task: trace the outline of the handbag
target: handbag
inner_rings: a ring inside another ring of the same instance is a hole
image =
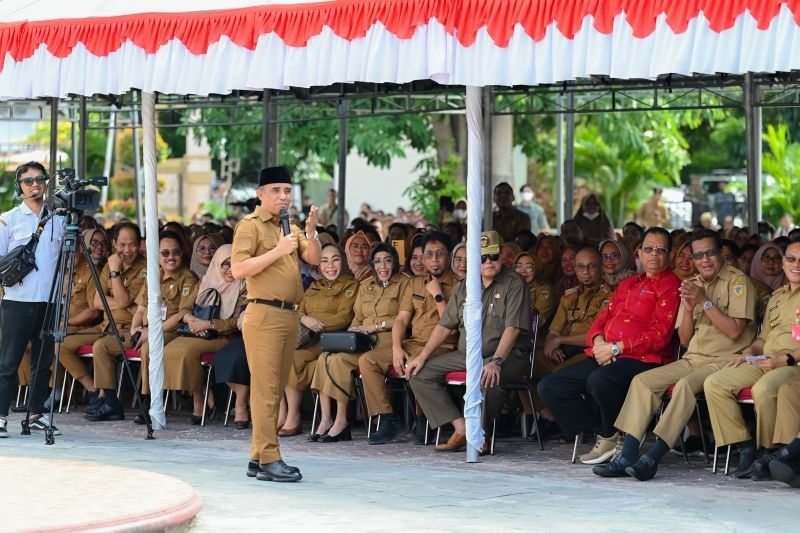
[[[301,349],[311,344],[317,337],[318,333],[314,331],[300,323],[298,327],[297,339],[295,349]]]
[[[199,295],[193,306],[191,314],[198,319],[211,321],[220,318],[221,308],[221,297],[217,289],[209,288]],[[192,337],[207,340],[213,340],[219,338],[219,332],[215,330],[207,330],[201,333],[196,333],[192,331],[187,324],[181,324],[176,331],[177,335],[185,337]]]
[[[357,354],[372,350],[377,343],[377,337],[369,334],[358,332],[323,332],[320,338],[321,350],[324,352]]]
[[[38,270],[35,259],[35,252],[41,235],[47,222],[51,217],[47,215],[46,207],[42,218],[31,238],[29,242],[25,244],[17,246],[0,259],[0,283],[7,288],[18,284],[22,285],[22,280],[31,272],[35,269]]]

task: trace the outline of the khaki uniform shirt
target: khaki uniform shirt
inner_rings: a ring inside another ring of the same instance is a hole
[[[248,299],[276,300],[296,304],[302,300],[304,293],[300,273],[299,255],[303,254],[310,244],[304,233],[296,225],[291,225],[291,232],[297,238],[298,246],[296,253],[281,257],[264,270],[246,278]],[[231,263],[238,263],[251,258],[260,256],[275,248],[282,235],[279,217],[269,214],[262,206],[258,206],[254,212],[246,216],[237,224],[233,241]]]
[[[767,355],[783,355],[788,354],[800,347],[792,338],[792,327],[795,321],[796,311],[800,306],[800,288],[790,292],[790,286],[787,284],[774,291],[769,301],[759,337],[765,341],[763,352]]]
[[[482,317],[482,352],[484,357],[492,356],[496,350],[505,327],[513,327],[521,330],[513,348],[524,351],[530,350],[530,293],[524,280],[504,265],[488,287],[483,287],[481,299],[483,304]],[[438,323],[449,329],[459,329],[458,351],[466,354],[466,333],[463,314],[466,301],[466,284],[462,281],[456,287],[455,292],[448,302],[446,312]]]
[[[413,277],[403,294],[401,300],[400,311],[406,311],[412,314],[411,325],[411,341],[424,345],[427,341],[436,325],[439,324],[440,318],[435,300],[426,290],[426,286],[431,280],[430,274]],[[449,301],[459,280],[449,268],[439,279],[440,284],[444,298]],[[454,331],[441,346],[448,351],[454,350],[458,339],[458,333]]]
[[[638,222],[644,226],[645,228],[655,226],[662,226],[668,223],[670,219],[667,207],[661,202],[654,205],[652,201],[648,201],[642,205],[637,214]]]
[[[131,296],[134,300],[146,282],[147,271],[146,270],[146,258],[140,255],[127,270],[123,264],[120,276],[124,285]],[[112,310],[112,314],[116,324],[119,329],[124,329],[130,326],[135,310],[135,306],[133,302],[128,308]],[[110,269],[107,263],[100,274],[100,283],[103,291],[106,296],[113,297],[113,288],[112,281],[110,277]],[[103,329],[107,328],[109,322],[107,316],[102,324]]]
[[[354,316],[354,306],[357,296],[359,283],[351,276],[343,275],[331,283],[323,278],[314,282],[308,287],[298,310],[299,316],[309,315],[321,321],[325,326],[325,331],[331,332],[345,330],[351,323]]]
[[[700,274],[691,277],[689,281],[702,283],[713,304],[729,317],[748,320],[748,324],[737,339],[731,339],[714,325],[700,303],[693,308],[694,333],[689,343],[684,358],[688,359],[701,357],[722,358],[732,358],[734,354],[739,353],[750,345],[755,336],[755,309],[756,291],[750,279],[741,271],[727,264],[723,264],[717,276],[709,282],[704,280]],[[679,328],[684,315],[687,311],[681,302],[675,328]]]
[[[770,286],[754,278],[750,277],[749,279],[754,285],[756,292],[756,318],[759,322],[763,321],[769,300],[771,297],[773,291]]]
[[[558,294],[551,285],[535,280],[529,284],[531,303],[531,307],[535,308],[539,313],[539,329],[545,327],[553,317],[555,311],[557,298]]]
[[[197,292],[199,288],[199,281],[196,275],[187,267],[181,267],[180,269],[165,279],[162,271],[161,288],[162,305],[166,307],[166,315],[162,315],[164,320],[178,314],[182,317],[186,314],[191,312],[197,297]],[[148,288],[146,284],[140,289],[135,301],[138,306],[148,307]],[[143,325],[148,326],[148,316],[145,312]]]
[[[76,267],[73,277],[72,293],[70,299],[70,307],[69,318],[71,319],[87,309],[94,307],[94,298],[96,291],[90,268],[84,261],[77,269]]]
[[[396,274],[390,279],[385,287],[378,283],[374,276],[361,282],[354,306],[354,318],[352,322],[352,326],[367,326],[376,325],[380,327],[384,322],[384,331],[390,331],[400,308],[400,300],[409,283],[409,279],[401,274]]]
[[[531,227],[531,223],[530,218],[527,214],[515,207],[511,207],[503,213],[498,210],[493,211],[493,229],[498,232],[505,242],[513,242],[518,231],[525,230],[530,231]]]
[[[568,336],[583,335],[587,333],[592,323],[599,313],[608,306],[612,293],[611,289],[603,283],[596,287],[588,288],[581,284],[566,291],[560,300],[558,308],[548,331],[558,336]]]
[[[238,323],[239,317],[246,307],[248,303],[246,289],[243,287],[239,295],[233,315],[231,317],[224,319],[213,319],[214,329],[217,330],[220,335],[228,335],[233,333],[238,330]],[[195,292],[196,297],[199,290],[199,282]]]

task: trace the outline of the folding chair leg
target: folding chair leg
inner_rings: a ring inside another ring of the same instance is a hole
[[[684,461],[688,466],[689,462],[688,456],[686,452],[684,441],[681,434],[681,437],[679,443],[681,448],[682,454]]]
[[[207,408],[207,402],[209,394],[211,373],[212,373],[212,367],[209,366],[208,369],[206,384],[204,396],[204,400],[201,418],[201,427],[205,427],[205,423]]]
[[[438,446],[439,444],[440,435],[441,429],[441,425],[437,430],[436,434],[435,445]]]
[[[29,386],[26,386],[23,398],[23,404],[27,404],[28,400]]]
[[[703,424],[699,403],[696,406],[696,412],[701,435],[701,442],[703,450],[705,460],[707,464],[710,462],[710,457],[708,451],[708,443],[707,443],[705,430]]]
[[[535,409],[533,401],[531,389],[529,387],[528,392],[529,400],[532,410],[533,422],[533,426],[536,431],[536,437],[541,451],[544,450],[540,427],[538,414]]]
[[[428,445],[429,439],[429,434],[430,426],[426,419],[425,429],[424,438],[424,445]]]
[[[726,476],[729,475],[729,470],[731,451],[731,445],[727,445],[727,451],[725,465],[725,469],[724,473]]]
[[[496,430],[496,423],[497,419],[495,418],[493,421],[492,433],[491,437],[490,446],[490,455],[494,455],[495,442]],[[523,418],[524,416],[524,411],[523,413]]]
[[[576,434],[573,449],[572,458],[571,460],[572,464],[576,464],[577,458],[577,453],[579,441],[581,439],[582,433],[578,433],[580,434]]]
[[[314,408],[312,417],[312,421],[310,433],[313,434],[315,433],[315,428],[317,425],[317,419],[318,411],[320,406],[320,402],[319,395],[315,393],[312,393],[314,401]]]
[[[63,412],[63,408],[64,398],[66,395],[66,387],[68,375],[68,371],[65,369],[63,378],[62,383],[61,393],[59,401],[59,407],[58,412],[61,413]],[[55,391],[55,386],[54,389]]]
[[[712,469],[712,473],[715,474],[717,473],[718,461],[718,452],[719,448],[715,446],[714,450],[713,459]]]
[[[65,409],[66,414],[69,414],[76,380],[73,377],[70,385],[69,392],[67,400],[66,411]]]
[[[18,407],[20,406],[20,398],[21,400],[23,386],[22,385],[18,385],[18,391],[16,399],[16,403],[15,406]]]
[[[232,402],[233,394],[233,389],[229,389],[229,393],[227,403],[224,421],[224,427],[227,427],[229,418],[230,408]]]

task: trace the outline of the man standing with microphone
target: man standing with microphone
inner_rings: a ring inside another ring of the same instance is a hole
[[[247,475],[264,481],[295,482],[303,479],[298,468],[289,466],[282,460],[277,437],[277,428],[280,401],[290,373],[299,320],[295,311],[303,296],[303,290],[300,273],[300,259],[311,265],[319,265],[321,248],[316,231],[317,208],[312,205],[305,226],[305,234],[297,227],[290,227],[287,211],[292,201],[292,183],[289,169],[281,166],[262,169],[259,176],[259,186],[256,192],[261,205],[237,225],[233,243],[231,272],[236,279],[246,278],[248,305],[243,319],[242,330],[251,376],[250,404],[253,429]]]

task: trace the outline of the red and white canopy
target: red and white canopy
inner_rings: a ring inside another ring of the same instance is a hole
[[[441,83],[472,85],[537,85],[596,75],[624,78],[650,78],[663,74],[771,72],[800,69],[800,0],[330,0],[326,1],[276,0],[1,0],[0,11],[0,98],[124,93],[131,88],[177,94],[227,93],[232,90],[318,86],[339,82],[404,82],[431,78]]]

